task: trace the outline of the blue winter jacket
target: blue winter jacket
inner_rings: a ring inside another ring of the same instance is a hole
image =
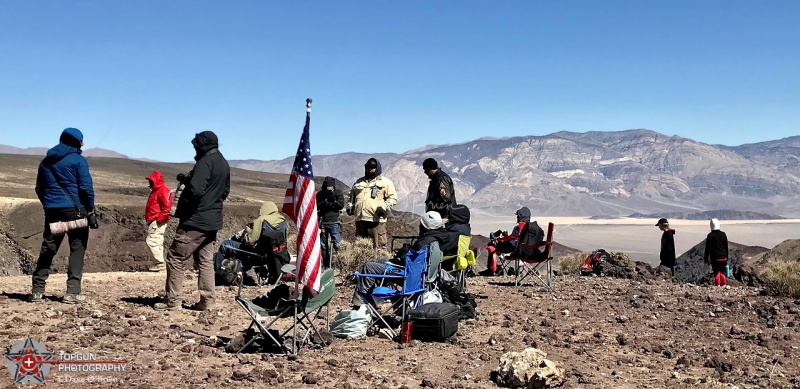
[[[39,166],[35,191],[44,209],[51,209],[74,208],[73,201],[78,205],[83,207],[88,211],[94,210],[94,193],[92,180],[87,161],[81,154],[81,150],[61,143],[49,150]],[[69,194],[72,200],[69,199],[61,188],[62,186]]]

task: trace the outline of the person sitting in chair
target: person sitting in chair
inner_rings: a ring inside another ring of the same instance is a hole
[[[269,201],[265,201],[260,208],[259,217],[235,234],[232,238],[221,243],[214,259],[215,269],[219,275],[223,267],[223,259],[235,258],[241,260],[243,269],[246,272],[252,268],[256,271],[258,278],[267,279],[269,283],[273,283],[279,275],[279,270],[281,266],[289,263],[289,256],[286,246],[286,228],[287,224],[283,215],[279,213],[276,203]],[[261,262],[263,257],[266,257],[266,263]]]
[[[400,269],[404,266],[406,256],[409,250],[418,250],[430,244],[435,241],[439,242],[440,248],[447,247],[451,244],[451,234],[442,228],[442,219],[440,214],[435,211],[428,211],[420,218],[419,236],[411,246],[405,245],[395,254],[394,258],[386,259],[380,259],[376,261],[365,263],[360,273],[365,274],[387,274],[387,266],[393,265],[389,268]],[[359,277],[352,301],[354,308],[364,304],[358,292],[366,293],[373,289],[377,286],[375,278]]]
[[[514,252],[519,235],[525,224],[530,222],[531,212],[528,207],[523,207],[515,212],[517,219],[517,224],[513,229],[511,235],[499,230],[490,234],[490,241],[487,250],[487,266],[486,275],[494,275],[497,271],[497,260],[499,254],[510,253]]]
[[[446,228],[445,229],[450,236],[447,246],[440,246],[444,256],[453,256],[458,255],[458,247],[460,236],[471,236],[470,215],[470,210],[465,205],[461,204],[451,208],[450,214],[450,218],[446,224]],[[452,270],[454,260],[442,263],[444,270]]]

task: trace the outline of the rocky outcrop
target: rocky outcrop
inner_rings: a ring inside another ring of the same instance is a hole
[[[705,247],[705,239],[676,259],[676,263],[674,269],[674,277],[683,282],[695,284],[702,284],[713,280],[711,277],[711,269],[710,265],[706,264],[703,259]],[[729,249],[728,264],[732,271],[734,278],[746,284],[759,284],[757,278],[753,279],[751,272],[744,266],[747,261],[768,251],[767,248],[756,246],[747,246],[732,242],[728,242]]]

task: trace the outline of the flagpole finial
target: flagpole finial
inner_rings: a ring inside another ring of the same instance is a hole
[[[311,98],[307,98],[306,100],[307,112],[310,112],[311,110],[311,106],[312,100]]]

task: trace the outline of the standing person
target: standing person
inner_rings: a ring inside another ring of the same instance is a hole
[[[199,269],[198,284],[200,295],[200,301],[188,308],[195,310],[207,310],[212,308],[214,300],[214,289],[215,285],[213,245],[216,239],[217,233],[223,226],[223,203],[230,191],[230,169],[227,161],[218,149],[218,137],[211,131],[204,131],[197,134],[191,142],[196,152],[196,163],[189,175],[179,174],[178,181],[184,183],[185,187],[178,201],[176,213],[179,223],[166,260],[167,267],[166,294],[164,301],[153,305],[156,310],[181,309],[184,268],[186,260],[193,258]]]
[[[160,272],[166,270],[166,265],[164,259],[164,235],[169,219],[170,210],[172,206],[172,200],[170,190],[164,181],[161,171],[153,171],[147,178],[151,192],[146,203],[145,216],[145,220],[148,226],[147,231],[146,243],[149,248],[154,264],[148,270],[152,272]]]
[[[660,261],[660,265],[670,269],[671,273],[674,275],[674,267],[676,260],[676,253],[674,240],[675,230],[669,227],[669,221],[665,218],[660,218],[656,224],[663,233],[661,238]]]
[[[365,175],[356,181],[351,190],[347,207],[347,214],[355,217],[356,236],[365,237],[373,239],[373,247],[385,249],[387,245],[387,232],[385,224],[387,220],[388,211],[397,203],[397,194],[392,181],[382,175],[381,165],[377,159],[369,158],[365,165]]]
[[[92,179],[86,159],[81,155],[83,143],[83,134],[77,128],[66,128],[61,134],[59,144],[49,150],[39,165],[36,182],[35,191],[44,209],[45,219],[42,244],[36,267],[32,277],[32,288],[29,300],[34,303],[42,300],[53,259],[64,240],[64,234],[52,234],[49,223],[66,222],[88,218],[87,224],[94,229],[98,227],[94,214],[95,200]],[[89,232],[85,223],[82,228],[75,228],[66,232],[70,249],[66,283],[67,289],[62,302],[72,304],[84,302],[86,297],[81,294],[81,284],[85,253],[89,236]]]
[[[447,224],[451,207],[457,204],[456,197],[452,180],[447,174],[440,169],[436,160],[432,158],[428,158],[423,161],[423,168],[424,172],[429,179],[429,185],[427,191],[427,196],[425,201],[426,211],[435,211],[440,214],[445,224]]]
[[[707,235],[704,253],[704,259],[705,263],[711,263],[712,271],[714,274],[715,286],[723,286],[727,285],[727,279],[725,274],[728,257],[728,240],[725,232],[720,230],[720,221],[716,218],[712,218],[710,221],[711,232]]]
[[[341,239],[340,230],[340,212],[344,207],[344,201],[342,192],[335,187],[335,178],[325,176],[321,190],[316,195],[316,201],[321,232],[321,247],[323,259],[323,266],[331,268],[331,252],[328,243],[330,240],[333,251],[338,251]]]

